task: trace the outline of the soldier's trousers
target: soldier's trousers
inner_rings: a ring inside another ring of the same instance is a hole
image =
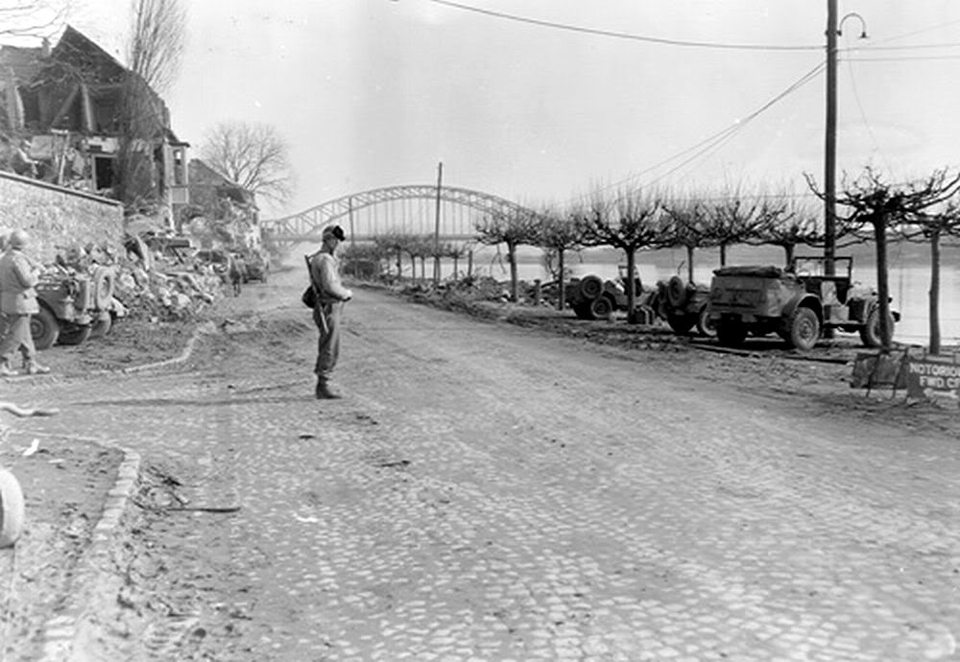
[[[5,330],[0,341],[0,360],[8,363],[12,363],[16,350],[20,351],[26,363],[34,360],[36,352],[30,329],[31,314],[6,314]]]
[[[340,316],[342,303],[338,302],[317,304],[314,309],[314,320],[319,332],[318,349],[316,362],[314,371],[318,378],[329,379],[338,362],[340,346]]]

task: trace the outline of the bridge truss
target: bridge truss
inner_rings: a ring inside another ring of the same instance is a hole
[[[500,214],[534,214],[532,210],[498,196],[463,188],[431,185],[399,185],[355,193],[328,201],[299,213],[276,219],[260,221],[263,229],[269,232],[274,241],[285,244],[319,240],[323,227],[335,223],[341,225],[350,241],[366,241],[391,233],[434,237],[438,231],[437,204],[439,190],[439,239],[443,241],[468,241],[476,239],[475,223],[485,217]]]

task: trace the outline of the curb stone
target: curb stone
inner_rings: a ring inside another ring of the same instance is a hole
[[[112,488],[108,491],[101,517],[92,531],[90,544],[81,557],[73,583],[72,595],[68,596],[64,611],[45,623],[41,635],[43,650],[41,659],[46,662],[68,662],[84,660],[87,656],[77,649],[81,625],[88,613],[89,599],[103,569],[108,565],[116,534],[131,498],[136,492],[141,464],[141,456],[136,452],[102,440],[56,435],[60,438],[74,439],[121,451],[124,457],[118,468],[117,478]],[[133,373],[183,363],[190,358],[200,336],[215,332],[216,327],[211,321],[197,327],[179,356],[162,361],[114,370],[95,371],[89,374]]]
[[[72,584],[74,589],[66,601],[66,606],[61,614],[51,619],[44,625],[41,638],[43,645],[42,660],[54,662],[85,659],[75,655],[75,646],[80,624],[85,617],[89,606],[89,595],[98,582],[98,576],[109,560],[115,537],[130,499],[137,489],[142,457],[134,451],[93,439],[83,438],[82,440],[121,451],[124,457],[118,468],[117,479],[107,494],[102,514],[91,534],[90,544],[81,557]]]

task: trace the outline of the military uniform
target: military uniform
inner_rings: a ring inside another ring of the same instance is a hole
[[[317,377],[316,397],[322,399],[338,397],[329,389],[329,381],[339,359],[340,345],[340,319],[343,303],[352,298],[352,292],[341,284],[339,272],[339,261],[334,254],[337,244],[345,238],[339,225],[325,228],[323,235],[324,239],[323,248],[309,258],[310,277],[317,294],[316,301],[313,311],[313,318],[319,332],[317,357],[314,370]]]
[[[36,362],[36,351],[30,328],[31,316],[39,312],[35,287],[39,280],[37,270],[22,251],[22,246],[12,242],[0,258],[0,312],[4,315],[6,323],[0,343],[0,375],[14,374],[11,365],[15,351],[19,350],[22,355],[25,369],[28,374],[49,371]]]

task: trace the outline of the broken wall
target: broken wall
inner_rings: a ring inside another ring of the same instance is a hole
[[[123,240],[124,221],[122,205],[115,201],[0,171],[0,232],[18,229],[26,229],[32,237],[31,255],[44,263],[51,263],[59,250],[72,246],[84,246],[90,243],[119,250]]]

